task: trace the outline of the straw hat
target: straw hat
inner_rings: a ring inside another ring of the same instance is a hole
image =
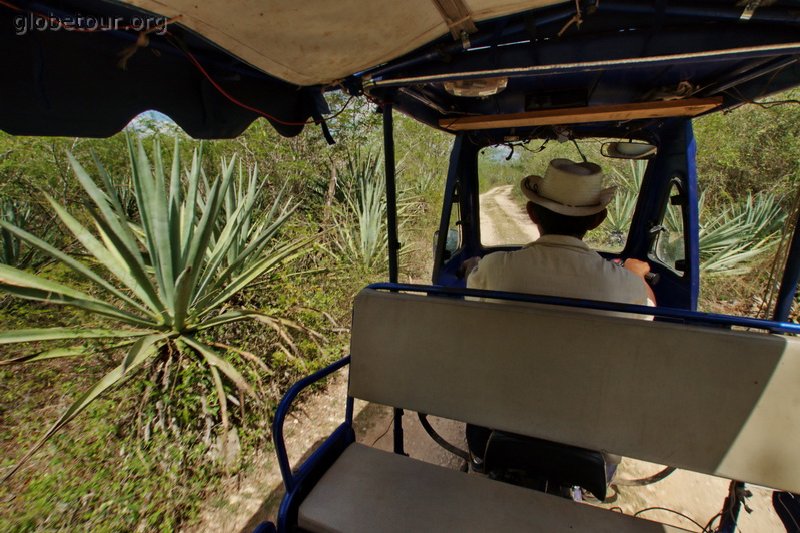
[[[585,216],[597,213],[605,209],[613,197],[614,187],[602,189],[603,174],[599,165],[587,162],[581,163],[576,163],[566,159],[555,159],[550,162],[543,177],[532,175],[523,179],[521,183],[521,189],[524,195],[531,201],[557,213],[572,216]]]

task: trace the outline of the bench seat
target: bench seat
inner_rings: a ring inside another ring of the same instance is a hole
[[[793,492],[800,492],[800,469],[796,444],[800,439],[800,387],[800,339],[762,332],[732,330],[675,322],[650,322],[563,309],[504,302],[485,302],[366,289],[357,296],[354,308],[350,357],[324,370],[328,373],[349,363],[349,407],[344,422],[317,452],[293,474],[284,451],[279,457],[287,491],[279,521],[282,530],[290,531],[297,525],[309,531],[519,531],[568,532],[682,531],[659,523],[598,508],[475,475],[458,472],[354,443],[352,408],[353,398],[587,449],[596,450]],[[275,424],[276,449],[281,447],[283,418],[298,390],[324,375],[319,373],[296,384],[284,400]]]
[[[676,532],[685,530],[571,501],[563,498],[453,470],[359,444],[351,444],[324,475],[299,508],[299,524],[302,529],[321,532],[336,531],[350,532],[401,531],[461,531],[596,532]]]

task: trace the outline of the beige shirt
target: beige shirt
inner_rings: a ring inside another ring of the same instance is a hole
[[[496,252],[483,257],[469,276],[467,282],[468,288],[565,297],[642,305],[648,305],[647,291],[641,279],[620,265],[607,260],[591,249],[579,238],[561,235],[545,235],[521,249],[511,252]]]

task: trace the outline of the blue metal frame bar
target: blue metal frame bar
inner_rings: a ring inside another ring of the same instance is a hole
[[[689,277],[689,307],[690,311],[696,311],[700,288],[699,269],[700,262],[699,237],[700,230],[699,213],[699,190],[696,157],[697,146],[693,133],[692,121],[687,120],[685,124],[686,146],[686,159],[687,173],[684,179],[686,199],[685,208],[681,210],[684,217],[685,253],[686,273]]]
[[[481,242],[479,205],[480,199],[478,164],[479,145],[471,141],[463,147],[461,155],[459,174],[460,178],[459,199],[461,211],[464,256],[468,258],[477,255],[482,254],[484,250]]]
[[[437,243],[434,252],[434,261],[432,279],[435,283],[439,278],[444,260],[444,254],[452,209],[453,199],[455,192],[455,186],[459,179],[461,154],[465,141],[465,134],[459,134],[456,137],[450,157],[447,177],[445,187],[442,212],[439,226]]]
[[[398,253],[400,246],[397,235],[396,190],[395,147],[394,143],[392,105],[388,103],[383,105],[384,162],[385,166],[385,179],[387,210],[387,226],[389,281],[396,284],[398,278]],[[402,422],[403,410],[395,407],[393,421],[393,441],[395,453],[404,454],[404,443]]]
[[[284,442],[283,427],[285,419],[294,400],[303,389],[349,364],[351,358],[347,356],[299,381],[290,388],[279,404],[273,424],[273,439],[286,491],[279,508],[277,521],[278,531],[292,531],[296,528],[299,505],[329,467],[350,444],[356,440],[352,426],[353,412],[353,398],[348,395],[345,412],[345,419],[310,457],[292,472]]]
[[[355,435],[350,424],[344,423],[337,427],[318,449],[301,465],[295,477],[297,481],[291,490],[287,489],[279,507],[277,523],[279,532],[296,531],[298,510],[300,505],[328,469],[338,458],[347,447],[355,441]]]
[[[296,382],[286,393],[277,408],[275,418],[272,425],[273,437],[277,458],[287,493],[294,489],[298,480],[302,477],[303,467],[300,468],[297,475],[293,474],[286,450],[283,431],[284,421],[294,400],[303,389],[342,368],[350,363],[350,356],[346,356],[330,365]],[[352,402],[348,402],[346,417],[345,421],[352,420]],[[310,459],[305,464],[311,463]]]
[[[800,334],[800,324],[796,324],[744,317],[706,313],[673,308],[655,307],[559,297],[531,295],[507,292],[405,284],[374,283],[367,287],[376,290],[386,290],[419,293],[430,295],[457,296],[553,305],[577,308],[621,312],[643,315],[648,315],[688,324],[721,327],[737,327],[761,329],[776,333],[785,333]]]
[[[396,206],[395,159],[395,150],[393,130],[393,124],[392,105],[387,103],[383,107],[384,162],[385,166],[385,182],[387,206],[387,219],[389,274],[390,282],[396,283],[398,279],[398,251],[400,247],[397,236]]]
[[[650,261],[654,271],[661,274],[661,282],[653,289],[660,305],[695,311],[699,292],[699,225],[696,204],[697,200],[696,149],[691,120],[681,118],[665,120],[652,129],[658,145],[658,154],[648,165],[622,257],[633,257]],[[663,220],[665,212],[669,205],[671,190],[676,179],[680,190],[686,197],[681,209],[683,220],[685,272],[677,274],[651,253],[654,237],[651,230]]]
[[[797,219],[794,230],[787,260],[776,303],[773,319],[782,322],[787,321],[796,292],[798,281],[800,281],[800,217]]]

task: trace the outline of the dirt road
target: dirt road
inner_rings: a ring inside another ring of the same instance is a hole
[[[513,197],[513,185],[504,185],[493,188],[480,196],[480,218],[481,240],[484,245],[525,244],[538,238],[539,234],[537,229],[531,222],[525,211]]]

